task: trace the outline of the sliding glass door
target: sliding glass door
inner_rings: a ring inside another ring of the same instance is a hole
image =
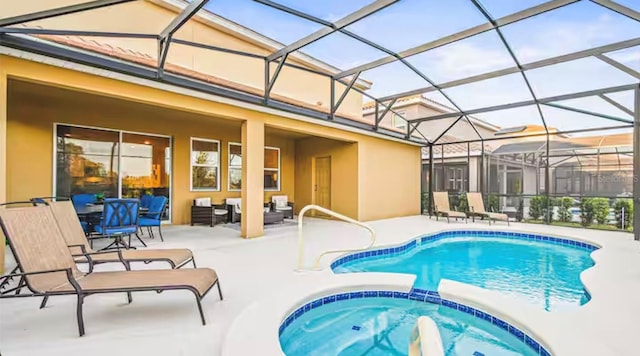
[[[69,196],[82,193],[101,194],[107,197],[138,198],[145,194],[160,195],[170,198],[171,178],[171,138],[162,136],[64,125],[56,125],[55,196]],[[170,217],[169,206],[163,217],[167,221]]]

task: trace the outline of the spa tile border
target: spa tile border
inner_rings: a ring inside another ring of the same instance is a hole
[[[436,304],[465,313],[488,322],[506,331],[525,344],[540,356],[549,356],[551,355],[542,344],[518,328],[503,320],[490,314],[469,306],[442,298],[438,292],[414,288],[409,293],[405,292],[384,290],[375,290],[355,291],[325,296],[311,301],[296,309],[287,316],[281,324],[279,328],[279,336],[297,319],[306,313],[318,307],[340,301],[365,298],[384,298],[405,299]]]

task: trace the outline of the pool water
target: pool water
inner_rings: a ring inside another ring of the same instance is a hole
[[[346,300],[320,306],[305,313],[295,320],[285,329],[280,337],[281,346],[287,356],[337,355],[348,356],[365,355],[369,356],[382,355],[407,355],[411,332],[419,316],[428,316],[436,322],[441,335],[446,356],[462,355],[475,356],[539,355],[535,351],[511,334],[487,321],[441,305],[406,299],[383,298],[377,297]]]
[[[555,311],[573,308],[588,302],[580,278],[580,273],[594,264],[589,251],[576,247],[529,240],[508,239],[494,236],[466,237],[450,237],[424,243],[400,255],[368,257],[344,263],[334,268],[335,273],[362,272],[390,272],[414,274],[418,277],[413,288],[436,290],[441,279],[448,279],[502,292],[549,311]]]

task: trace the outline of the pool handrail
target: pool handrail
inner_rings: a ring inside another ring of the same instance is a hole
[[[342,253],[362,251],[369,249],[374,246],[376,239],[374,230],[369,226],[361,222],[338,213],[320,206],[311,204],[313,205],[308,205],[301,209],[298,215],[298,270],[303,270],[303,229],[302,231],[304,214],[308,211],[313,210],[319,211],[326,214],[349,223],[359,226],[369,231],[371,237],[371,241],[369,245],[363,248],[357,249],[333,250],[326,251],[320,254],[316,259],[313,269],[318,270],[321,258],[328,254],[335,253]]]
[[[411,334],[409,345],[408,356],[444,356],[444,350],[440,333],[436,323],[429,316],[420,316],[416,322],[416,324]]]

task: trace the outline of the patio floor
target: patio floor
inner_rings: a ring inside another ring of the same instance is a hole
[[[0,351],[4,356],[39,355],[74,355],[89,354],[93,356],[118,354],[129,355],[220,355],[225,334],[234,319],[247,307],[260,298],[278,293],[279,288],[314,278],[313,273],[300,274],[295,272],[297,261],[297,228],[293,226],[266,229],[264,237],[250,240],[240,239],[238,231],[220,226],[214,227],[169,226],[164,229],[165,243],[143,237],[151,248],[173,248],[186,247],[192,249],[199,267],[213,267],[219,273],[224,299],[221,303],[216,293],[209,293],[202,302],[208,324],[201,326],[193,296],[190,292],[168,291],[158,295],[152,292],[134,293],[133,304],[126,304],[126,294],[95,295],[85,300],[86,335],[78,338],[75,317],[75,298],[71,296],[51,298],[46,309],[38,310],[40,298],[0,299]],[[363,229],[340,222],[305,218],[306,260],[308,266],[319,252],[329,249],[358,247],[368,244],[368,235]],[[486,221],[473,224],[437,222],[424,216],[414,216],[370,222],[377,234],[377,246],[405,241],[418,235],[447,228],[488,228]],[[513,223],[509,229],[539,232],[570,236],[615,239],[635,247],[640,258],[640,244],[632,242],[632,234]],[[135,264],[131,268],[167,268],[165,264]],[[639,258],[627,262],[640,276]],[[97,266],[97,270],[121,269],[117,264]],[[640,291],[640,278],[629,286],[630,290]],[[507,229],[506,223],[497,223],[490,228]],[[323,265],[327,266],[332,258],[323,259]],[[635,332],[629,328],[628,338]],[[628,350],[632,350],[630,337]],[[624,323],[618,327],[623,330]]]

